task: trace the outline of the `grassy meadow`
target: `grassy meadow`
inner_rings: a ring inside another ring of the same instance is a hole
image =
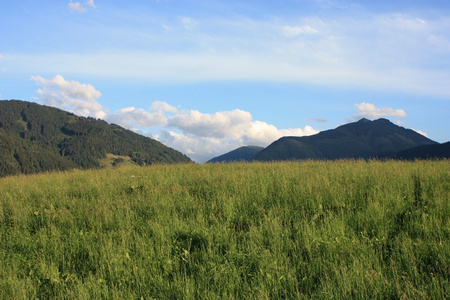
[[[145,167],[128,167],[0,178],[0,299],[319,299],[445,299],[450,297],[450,160],[412,162],[350,161],[315,161],[264,163],[157,165]]]

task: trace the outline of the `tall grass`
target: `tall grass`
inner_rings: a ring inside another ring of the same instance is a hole
[[[242,299],[316,298],[321,299],[406,299],[427,298],[442,299],[450,297],[450,223],[450,161],[445,160],[408,162],[352,161],[319,162],[315,161],[272,163],[185,165],[159,165],[139,168],[135,167],[0,178],[0,299],[213,299],[217,298]]]

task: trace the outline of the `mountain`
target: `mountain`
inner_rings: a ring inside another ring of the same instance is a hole
[[[77,116],[71,113],[55,108],[18,100],[0,101],[0,176],[24,173],[33,173],[52,170],[65,170],[73,168],[80,168],[84,169],[123,164],[132,164],[141,165],[157,163],[187,163],[191,161],[187,156],[152,139],[138,134],[114,124],[109,124],[102,120]]]
[[[212,160],[207,161],[207,163],[228,162],[250,161],[251,161],[254,156],[263,149],[265,149],[263,147],[253,146],[244,146],[239,148],[219,156],[211,159]]]
[[[359,121],[343,125],[331,130],[323,131],[315,135],[300,137],[284,137],[274,142],[266,148],[255,155],[254,160],[261,161],[272,161],[306,159],[324,159],[329,160],[349,158],[368,158],[394,154],[399,151],[410,148],[422,145],[433,145],[437,143],[410,129],[406,129],[396,125],[385,119],[379,119],[371,121],[364,118]]]
[[[392,158],[397,159],[411,160],[420,159],[439,159],[450,158],[450,142],[448,142],[441,144],[425,145],[419,146],[412,148],[406,149],[396,153]]]

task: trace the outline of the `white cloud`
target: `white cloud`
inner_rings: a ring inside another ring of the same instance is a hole
[[[239,142],[235,140],[228,140],[226,141],[218,139],[200,137],[176,132],[168,130],[162,130],[160,135],[158,136],[158,140],[164,144],[178,150],[187,155],[196,162],[205,162],[213,157],[227,152],[240,146]]]
[[[252,118],[251,113],[237,109],[232,111],[218,112],[211,114],[205,114],[195,110],[187,112],[182,111],[170,118],[169,125],[170,127],[177,128],[186,133],[197,135],[197,136],[218,138],[231,137],[236,138],[241,135],[244,126],[248,125],[251,121]]]
[[[82,2],[72,2],[72,1],[69,3],[68,4],[69,9],[80,12],[86,12],[87,10],[87,6],[94,8],[96,8],[96,6],[94,2],[94,0],[89,0],[83,3],[85,4],[80,3]]]
[[[105,118],[108,122],[115,123],[124,127],[129,128],[134,128],[135,125],[141,128],[150,128],[156,126],[167,126],[167,118],[166,113],[176,113],[177,109],[164,102],[157,101],[152,104],[150,108],[151,112],[146,111],[142,109],[131,107],[121,109],[113,113],[107,115]]]
[[[278,129],[273,125],[260,121],[251,121],[244,129],[244,131],[241,137],[242,145],[247,145],[266,146],[278,139],[284,136],[303,136],[315,134],[319,132],[318,130],[315,130],[309,126],[304,127],[303,129],[299,128],[291,129]]]
[[[0,53],[0,59],[4,58],[4,55]]]
[[[424,132],[419,130],[413,129],[411,129],[418,133],[428,138],[429,136]]]
[[[284,26],[282,29],[283,34],[288,37],[294,37],[303,34],[316,34],[320,32],[316,29],[308,25],[303,25],[301,26]]]
[[[149,113],[143,109],[139,109],[134,107],[127,107],[129,108],[124,108],[106,116],[106,121],[117,124],[127,128],[134,128],[134,126],[143,127],[151,127],[156,126],[163,125],[168,121],[164,115],[159,115],[155,113]]]
[[[33,76],[30,78],[43,88],[36,91],[40,95],[36,99],[42,104],[56,107],[73,112],[78,115],[86,116],[90,116],[98,118],[104,118],[107,114],[102,110],[102,106],[96,101],[102,94],[90,84],[82,84],[76,81],[66,81],[61,75],[57,75],[52,79],[45,79],[40,76]]]
[[[180,133],[169,130],[163,130],[158,137],[159,141],[167,145],[184,153],[197,162],[204,162],[214,157],[228,152],[245,145],[253,145],[265,147],[283,136],[301,136],[314,134],[319,132],[308,126],[303,129],[278,129],[274,126],[260,121],[252,121],[242,130],[240,134],[236,133],[231,133],[221,138],[207,136],[203,136],[190,133]]]
[[[154,132],[150,135],[168,146],[181,151],[196,161],[203,162],[213,157],[227,152],[244,145],[266,146],[283,136],[304,136],[318,133],[318,131],[309,126],[303,128],[285,129],[279,129],[268,123],[252,119],[251,113],[239,109],[208,114],[193,110],[187,111],[176,108],[164,102],[155,101],[148,110],[131,107],[121,109],[106,116],[106,120],[136,131],[138,129],[143,132],[147,129],[155,129],[159,132]]]
[[[76,3],[71,2],[67,4],[69,5],[68,6],[71,10],[81,12],[85,12],[86,10],[86,8],[82,6],[83,5],[79,2],[74,2]]]
[[[376,105],[369,103],[354,104],[359,112],[359,113],[352,116],[352,119],[357,120],[362,118],[373,119],[389,117],[395,117],[400,118],[408,116],[405,111],[401,109],[395,109],[387,107],[378,108],[374,106]]]
[[[304,129],[278,129],[273,125],[257,120],[253,121],[250,112],[237,109],[232,111],[217,112],[212,114],[207,114],[196,111],[185,112],[179,110],[176,115],[170,117],[167,127],[174,128],[182,131],[186,135],[223,141],[231,140],[238,141],[240,145],[251,145],[266,146],[277,139],[283,136],[290,135],[298,136],[314,134],[318,132],[307,125]]]

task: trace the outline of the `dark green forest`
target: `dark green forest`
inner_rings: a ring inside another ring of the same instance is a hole
[[[71,113],[55,108],[18,100],[0,101],[0,176],[34,173],[53,170],[65,170],[73,168],[87,169],[100,167],[100,160],[106,158],[107,154],[126,157],[138,165],[146,165],[158,163],[187,163],[191,161],[187,156],[152,139],[138,134],[114,124],[109,124],[102,120],[77,116]]]
[[[447,143],[432,145],[424,145],[412,148],[407,149],[399,152],[391,158],[398,159],[406,160],[427,159],[441,159],[450,158],[450,142],[445,142]]]

